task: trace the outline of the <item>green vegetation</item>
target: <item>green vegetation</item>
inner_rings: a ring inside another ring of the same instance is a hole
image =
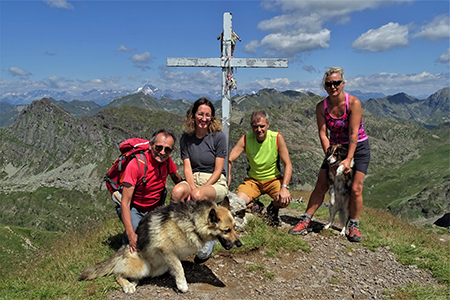
[[[120,245],[123,227],[118,218],[114,217],[104,222],[93,222],[86,230],[78,230],[65,233],[52,233],[35,230],[29,230],[12,227],[11,230],[3,226],[0,235],[11,250],[5,251],[1,261],[12,261],[7,274],[3,274],[0,283],[0,294],[2,299],[56,299],[60,298],[73,299],[105,299],[108,293],[119,288],[112,275],[89,282],[78,282],[77,277],[83,268],[96,263],[110,256]],[[450,241],[443,242],[439,240],[442,234],[450,234],[449,230],[422,229],[398,219],[386,212],[370,208],[364,207],[361,219],[361,230],[365,235],[361,244],[374,251],[377,247],[389,246],[391,250],[398,255],[398,260],[403,264],[414,265],[431,271],[441,285],[427,286],[410,285],[394,291],[385,291],[390,295],[395,295],[393,299],[448,299],[450,288]],[[286,251],[310,251],[307,243],[300,237],[291,236],[284,232],[268,227],[260,218],[252,218],[244,229],[242,236],[243,247],[231,249],[233,252],[248,251],[263,247],[268,256],[280,254]],[[276,276],[264,268],[255,265],[249,268],[248,272],[262,272],[266,278]],[[24,238],[28,238],[34,247],[27,250],[21,250]],[[291,211],[304,211],[304,204],[295,204],[296,208],[292,207]],[[22,262],[17,261],[14,268],[13,258],[19,256]],[[326,208],[321,208],[320,213],[326,218]],[[337,280],[331,279],[330,284],[338,284]]]
[[[425,149],[418,158],[396,169],[384,170],[375,174],[368,176],[365,183],[364,198],[365,204],[375,208],[380,208],[384,209],[388,207],[394,212],[399,213],[400,208],[404,207],[408,200],[412,198],[426,188],[436,186],[445,182],[445,178],[450,172],[450,162],[449,158],[450,150],[448,144],[438,144]],[[418,216],[424,216],[421,212],[422,207],[426,207],[429,210],[433,210],[435,214],[439,214],[445,211],[445,208],[448,203],[448,199],[438,197],[434,197],[425,203],[416,203],[415,210],[408,207],[410,209],[404,217],[410,220]]]
[[[114,205],[109,196],[109,192],[105,189],[101,192],[97,192],[92,195],[75,190],[68,190],[42,187],[33,192],[14,192],[10,193],[6,196],[0,194],[2,198],[0,205],[0,220],[5,224],[48,231],[65,231],[72,230],[76,228],[85,228],[91,223],[113,214]]]

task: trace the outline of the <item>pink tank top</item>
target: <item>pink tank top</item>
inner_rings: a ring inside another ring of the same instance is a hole
[[[326,126],[330,133],[330,137],[329,140],[332,145],[339,144],[349,144],[349,118],[347,113],[349,106],[349,94],[345,93],[346,98],[345,103],[345,111],[343,116],[339,118],[335,118],[329,114],[326,98],[324,100],[324,110],[326,121]],[[361,118],[358,133],[358,142],[368,139],[368,137],[364,130],[363,124],[362,117]]]

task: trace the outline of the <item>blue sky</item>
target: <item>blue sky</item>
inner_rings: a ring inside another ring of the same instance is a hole
[[[449,1],[321,1],[74,1],[56,0],[34,1],[6,1],[0,0],[1,22],[1,71],[0,92],[24,92],[41,89],[79,93],[93,89],[136,89],[148,83],[161,89],[184,90],[200,93],[220,89],[221,79],[220,70],[216,68],[166,68],[166,57],[220,57],[220,44],[215,38],[222,32],[223,12],[232,12],[233,28],[243,41],[237,43],[234,56],[240,58],[289,58],[289,69],[238,69],[235,74],[238,88],[257,91],[262,88],[275,88],[279,90],[309,90],[323,94],[320,83],[324,71],[330,66],[341,66],[345,71],[346,89],[367,92],[381,92],[388,96],[402,91],[414,96],[427,96],[449,85]]]

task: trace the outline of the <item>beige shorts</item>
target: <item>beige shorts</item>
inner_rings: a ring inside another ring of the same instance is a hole
[[[222,173],[220,177],[212,186],[215,190],[216,191],[216,195],[215,202],[218,203],[222,202],[225,197],[228,193],[228,188],[226,178]],[[207,173],[197,172],[193,174],[194,179],[194,183],[197,188],[203,186],[208,180],[211,176],[213,174]]]
[[[283,178],[280,174],[277,177],[269,180],[263,181],[258,181],[254,179],[248,178],[244,178],[244,182],[236,188],[236,192],[243,192],[252,200],[264,194],[268,194],[274,200],[281,188]]]

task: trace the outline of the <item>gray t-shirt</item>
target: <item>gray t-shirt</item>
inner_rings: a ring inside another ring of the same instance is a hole
[[[227,154],[227,146],[225,134],[221,131],[219,131],[212,134],[207,134],[203,139],[198,139],[195,134],[191,135],[184,133],[180,139],[180,143],[181,159],[183,160],[187,158],[190,159],[191,166],[193,173],[197,172],[212,173],[214,172],[215,162],[215,157],[226,158]],[[225,164],[222,173],[226,176],[225,169]]]

